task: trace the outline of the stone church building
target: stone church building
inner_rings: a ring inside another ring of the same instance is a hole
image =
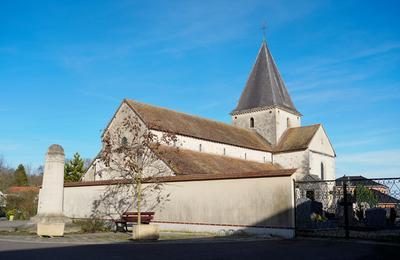
[[[167,151],[160,160],[169,171],[166,177],[166,191],[171,194],[170,200],[160,210],[156,210],[155,220],[162,228],[169,229],[197,231],[212,231],[244,229],[248,232],[277,234],[287,237],[293,237],[294,219],[293,210],[294,206],[293,181],[311,177],[315,179],[335,180],[335,152],[324,128],[321,124],[302,126],[301,121],[302,114],[296,109],[268,47],[264,40],[236,108],[231,112],[232,124],[223,123],[132,100],[124,99],[107,127],[109,129],[116,128],[126,114],[132,114],[138,117],[149,130],[158,135],[164,132],[176,134],[177,140],[174,146],[179,146],[179,153],[169,147],[162,148]],[[64,193],[64,211],[67,216],[74,218],[89,217],[92,203],[109,184],[110,176],[97,174],[93,163],[80,183],[65,184]]]
[[[193,156],[215,158],[222,160],[221,156],[228,158],[241,160],[244,165],[250,165],[254,162],[266,164],[264,167],[274,167],[282,169],[296,169],[296,179],[300,179],[307,174],[311,174],[317,179],[335,179],[335,152],[321,123],[307,126],[301,126],[301,113],[296,109],[265,41],[263,41],[255,62],[237,106],[231,113],[232,125],[182,113],[164,108],[125,99],[107,128],[112,127],[121,115],[120,111],[126,109],[134,113],[156,132],[167,131],[176,134],[178,141],[178,146],[183,150],[194,152]],[[84,176],[83,180],[100,180],[90,171]]]

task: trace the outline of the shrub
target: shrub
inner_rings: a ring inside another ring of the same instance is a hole
[[[105,221],[97,219],[87,219],[85,220],[74,220],[74,223],[79,226],[80,226],[83,232],[86,233],[90,233],[101,232],[110,231],[110,228]]]
[[[7,213],[12,210],[14,213],[14,219],[27,220],[31,217],[35,215],[37,211],[37,192],[31,191],[24,191],[26,192],[21,192],[13,194],[9,194],[7,197],[6,207]]]
[[[8,218],[9,220],[11,216],[14,216],[15,218],[16,210],[14,209],[10,210],[9,209],[6,213],[7,220]]]

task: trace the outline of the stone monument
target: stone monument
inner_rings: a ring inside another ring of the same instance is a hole
[[[39,195],[38,210],[38,214],[30,220],[37,223],[37,234],[40,236],[63,236],[66,223],[71,223],[70,219],[64,216],[63,211],[64,180],[64,171],[65,157],[63,148],[57,144],[53,144],[48,149],[46,156],[42,186]]]

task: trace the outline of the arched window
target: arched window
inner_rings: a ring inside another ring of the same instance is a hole
[[[321,161],[321,180],[324,180],[324,165]]]
[[[291,127],[290,126],[290,120],[288,116],[287,121],[287,128]]]
[[[245,153],[244,156],[245,159],[247,159],[247,153]]]
[[[199,144],[199,150],[201,153],[202,149],[202,144]]]
[[[128,145],[128,141],[126,137],[122,137],[121,141],[121,145],[123,146],[127,146]]]
[[[223,148],[223,155],[226,155],[226,150],[227,149]]]
[[[250,127],[253,128],[254,128],[254,118],[250,118]]]

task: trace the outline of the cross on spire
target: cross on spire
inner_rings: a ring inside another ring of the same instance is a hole
[[[263,40],[265,43],[266,39],[266,29],[267,27],[265,22],[264,22],[261,27],[263,34]]]

